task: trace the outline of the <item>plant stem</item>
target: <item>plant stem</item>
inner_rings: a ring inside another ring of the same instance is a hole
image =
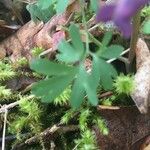
[[[86,32],[86,52],[89,52],[89,38],[88,29],[86,21],[85,13],[84,8],[85,4],[84,6],[84,0],[80,0],[80,4],[82,15],[82,21],[84,25],[84,28]]]
[[[99,42],[90,32],[89,34],[89,38],[99,47],[103,46],[102,45],[101,42]]]
[[[133,18],[133,31],[131,36],[130,49],[128,59],[129,59],[129,63],[128,67],[127,72],[133,72],[133,62],[135,57],[136,43],[137,45],[138,36],[140,28],[140,11],[141,13],[140,9],[135,16]]]

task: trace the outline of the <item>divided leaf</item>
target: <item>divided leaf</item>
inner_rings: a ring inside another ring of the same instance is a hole
[[[53,100],[61,94],[68,86],[73,79],[75,75],[75,74],[71,73],[73,74],[71,74],[60,76],[56,76],[48,79],[42,80],[35,84],[32,89],[32,93],[36,95],[37,96],[41,97],[41,98],[43,102],[52,102],[52,100]]]
[[[60,52],[61,53],[56,55],[58,56],[56,56],[59,61],[62,61],[68,63],[73,63],[77,61],[79,61],[81,56],[80,57],[80,53],[77,53],[79,52],[75,49],[68,43],[64,40],[62,40],[58,46],[58,48]]]
[[[98,63],[97,65],[99,66],[100,74],[100,80],[102,85],[105,90],[110,90],[114,87],[112,85],[113,83],[113,78],[116,78],[117,74],[116,70],[114,68],[111,64],[106,63],[106,61],[100,58],[99,58],[97,62]]]
[[[102,43],[103,47],[107,46],[111,40],[112,38],[112,32],[106,32],[103,38]]]
[[[96,75],[91,74],[89,75],[86,71],[83,64],[81,64],[79,68],[79,72],[77,76],[77,80],[76,78],[74,85],[73,86],[71,98],[71,103],[74,108],[78,108],[81,104],[86,94],[87,94],[88,99],[91,104],[95,106],[96,104],[97,106],[98,100],[96,91],[97,89],[98,83],[95,82],[99,80],[99,77],[100,76],[96,77]],[[98,79],[95,80],[94,77],[95,77],[98,78]],[[96,85],[93,84],[96,83]]]
[[[71,104],[72,107],[76,109],[76,108],[80,108],[79,107],[82,103],[86,93],[85,94],[85,90],[82,84],[81,85],[81,81],[79,77],[75,80],[75,81],[73,85],[71,96],[70,100]]]
[[[112,45],[103,50],[102,51],[100,54],[100,58],[101,56],[102,58],[107,59],[118,58],[123,51],[124,49],[122,46],[118,45]]]
[[[85,88],[89,102],[94,106],[96,106],[98,104],[98,100],[97,96],[96,89],[92,88],[92,87],[87,81],[87,85],[86,83]]]
[[[99,62],[98,60],[100,59],[94,55],[93,56],[92,68],[91,73],[89,77],[89,81],[92,88],[96,89],[98,87],[100,79],[100,75]]]
[[[82,54],[84,51],[84,46],[81,39],[79,31],[79,27],[78,29],[77,26],[73,24],[72,23],[69,29],[70,37],[71,37],[73,46],[76,50],[77,51]]]
[[[57,0],[56,11],[58,13],[63,13],[67,7],[69,3],[69,0]]]
[[[39,73],[50,76],[51,75],[66,75],[70,73],[70,72],[74,72],[76,71],[76,67],[68,66],[64,64],[60,64],[53,62],[51,62],[47,59],[36,59],[32,61],[30,65],[30,68]]]
[[[90,3],[91,3],[91,7],[93,11],[97,12],[99,5],[99,1],[97,0],[91,0]]]
[[[79,30],[76,26],[77,25],[72,24],[69,29],[69,33],[72,41],[72,45],[66,41],[64,40],[62,40],[58,46],[58,50],[60,51],[60,54],[57,54],[57,58],[60,62],[61,61],[68,63],[74,63],[81,60],[83,55],[85,51],[84,50],[84,46],[81,39],[80,35]]]
[[[41,20],[45,22],[46,22],[53,16],[54,12],[52,5],[48,5],[46,8],[42,6],[41,6],[38,2],[34,4],[30,4],[26,6],[27,10],[30,12],[31,18],[32,20],[36,22],[36,21]],[[41,0],[41,4],[44,2]]]
[[[77,76],[73,86],[71,97],[71,103],[72,107],[77,108],[80,106],[83,100],[86,93],[85,92],[84,84],[85,84],[87,76],[87,72],[86,72],[84,67],[83,64],[80,64]]]
[[[150,20],[149,20],[147,21],[146,21],[143,27],[143,32],[146,34],[150,34]]]
[[[38,4],[39,8],[43,9],[47,9],[53,4],[53,0],[38,0],[37,6]]]

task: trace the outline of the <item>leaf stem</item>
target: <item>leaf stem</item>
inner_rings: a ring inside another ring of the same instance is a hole
[[[102,45],[102,43],[97,40],[90,32],[89,34],[89,38],[99,47],[103,46]]]
[[[135,16],[133,18],[133,31],[131,36],[130,49],[128,58],[129,62],[128,69],[127,67],[127,72],[133,72],[133,63],[135,56],[136,45],[138,40],[138,36],[140,27],[140,20],[141,22],[140,17],[140,11],[141,13],[140,9]]]
[[[84,28],[86,32],[86,52],[89,52],[89,38],[88,29],[86,21],[85,13],[84,8],[85,4],[84,6],[84,0],[80,0],[80,4],[82,16],[82,22],[84,26]]]

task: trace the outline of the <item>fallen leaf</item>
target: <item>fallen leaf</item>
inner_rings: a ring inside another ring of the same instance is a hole
[[[137,43],[136,53],[137,71],[134,78],[135,82],[135,88],[131,95],[131,96],[141,113],[147,113],[148,111],[149,104],[150,98],[150,53],[148,48],[146,44],[143,40],[139,39]]]

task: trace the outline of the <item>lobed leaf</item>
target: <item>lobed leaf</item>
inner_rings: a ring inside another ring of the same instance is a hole
[[[81,39],[79,31],[79,27],[78,29],[77,26],[73,24],[71,24],[71,26],[69,28],[69,33],[72,40],[72,44],[73,46],[76,50],[77,52],[78,50],[78,54],[79,52],[81,56],[82,55],[84,51],[84,46]]]
[[[97,12],[99,5],[99,1],[97,0],[91,0],[90,3],[91,3],[91,7],[93,11]]]
[[[56,75],[58,76],[62,75],[66,75],[70,73],[70,72],[74,72],[76,71],[76,67],[68,66],[64,64],[60,64],[53,62],[52,62],[47,59],[36,59],[32,61],[30,65],[30,68],[39,73],[50,76],[51,75]]]
[[[118,45],[112,45],[108,47],[104,50],[102,50],[101,54],[100,52],[100,57],[105,58],[103,59],[107,59],[118,58],[123,51],[124,49],[122,46]]]
[[[38,0],[37,5],[38,5],[40,9],[47,9],[53,4],[53,0]]]
[[[106,61],[100,58],[99,58],[97,62],[98,67],[99,65],[100,75],[100,81],[102,85],[105,90],[110,90],[114,87],[112,85],[113,83],[113,77],[114,79],[117,75],[117,73],[113,66],[110,64],[106,63]]]
[[[104,47],[108,45],[112,38],[112,32],[106,32],[103,38],[102,43],[102,44]]]
[[[57,76],[47,79],[40,81],[34,85],[32,89],[32,93],[36,95],[37,96],[41,97],[41,98],[43,102],[52,102],[52,100],[53,100],[61,94],[68,86],[73,79],[75,75],[74,73],[70,74],[61,76]]]
[[[143,32],[146,34],[150,34],[150,20],[149,20],[147,21],[146,21],[143,27]]]
[[[58,13],[63,13],[67,7],[69,3],[69,0],[57,0],[56,11]]]
[[[57,59],[60,61],[62,61],[68,63],[73,63],[80,60],[80,56],[78,52],[68,43],[64,40],[62,40],[59,45],[58,48],[61,53],[56,55]]]

